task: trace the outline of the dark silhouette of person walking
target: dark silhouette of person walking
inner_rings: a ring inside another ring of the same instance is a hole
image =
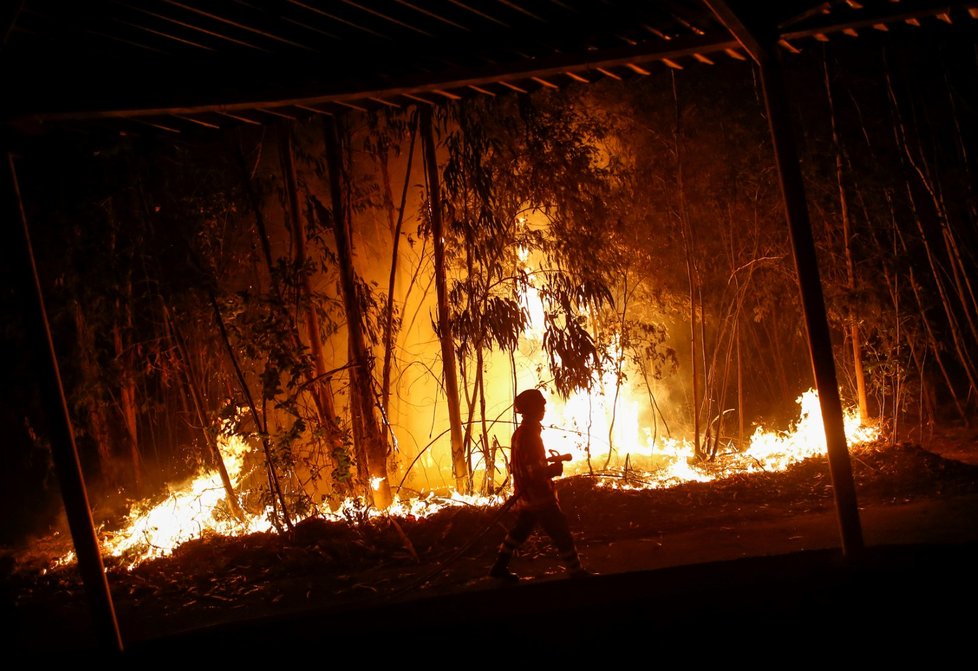
[[[515,398],[515,411],[523,417],[512,437],[510,466],[514,487],[514,507],[517,512],[517,519],[499,546],[497,558],[489,572],[489,577],[510,581],[519,581],[519,576],[509,570],[509,564],[515,551],[524,543],[538,526],[548,534],[570,576],[577,578],[593,574],[583,568],[566,518],[560,506],[553,478],[563,474],[563,460],[570,457],[555,455],[548,459],[541,435],[542,429],[541,423],[546,411],[546,399],[538,389],[527,389]]]

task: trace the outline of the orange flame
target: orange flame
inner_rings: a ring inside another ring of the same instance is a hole
[[[691,441],[661,438],[653,443],[648,428],[645,442],[635,442],[627,454],[632,463],[642,463],[644,468],[634,468],[635,478],[623,479],[606,472],[600,475],[603,485],[630,489],[661,488],[692,481],[710,481],[734,472],[782,470],[795,463],[827,452],[817,393],[810,389],[797,399],[800,406],[800,417],[785,431],[755,430],[747,450],[725,454],[721,466],[695,462]],[[164,501],[151,505],[144,502],[133,506],[122,530],[102,533],[103,550],[110,556],[121,558],[130,569],[146,561],[167,555],[182,543],[211,534],[234,536],[272,530],[268,515],[248,515],[244,521],[237,521],[227,509],[226,494],[216,470],[196,476],[172,488]],[[365,509],[360,499],[346,499],[336,510],[323,506],[317,513],[324,518],[335,521],[390,515],[401,518],[423,518],[451,506],[492,506],[501,504],[507,496],[476,496],[452,492],[448,498],[429,494],[404,500],[397,498],[388,510]],[[576,442],[567,440],[567,434],[551,428],[544,432],[548,445],[570,451],[574,457],[565,470],[569,476],[588,471],[586,450],[579,436]],[[225,436],[220,443],[230,477],[235,484],[240,480],[248,445],[238,436]],[[845,417],[847,439],[851,445],[875,440],[878,432],[874,427],[860,425],[857,410],[848,410]],[[573,397],[561,413],[573,412],[577,404],[594,401]],[[604,463],[608,452],[591,452],[591,464]],[[74,561],[73,553],[61,558],[58,563]],[[636,430],[631,417],[627,417],[631,430]]]

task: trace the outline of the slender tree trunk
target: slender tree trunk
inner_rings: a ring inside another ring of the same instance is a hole
[[[675,121],[673,139],[676,164],[677,190],[679,201],[679,215],[686,262],[687,279],[689,290],[692,403],[694,442],[695,455],[701,458],[703,454],[700,437],[700,397],[696,315],[697,317],[696,295],[698,275],[695,262],[695,255],[691,224],[689,220],[685,189],[682,150],[682,135],[681,112],[675,75],[674,72],[671,77],[675,108]]]
[[[113,344],[117,361],[122,372],[119,382],[119,401],[131,463],[133,479],[137,490],[142,486],[142,461],[139,448],[137,397],[132,358],[131,353],[124,342],[123,326],[116,322],[112,329]],[[122,314],[125,326],[131,327],[131,309],[128,303],[116,300],[116,314]]]
[[[480,424],[486,475],[483,490],[484,495],[492,494],[494,483],[494,472],[495,468],[494,457],[494,451],[490,445],[486,413],[486,400],[484,366],[483,354],[480,347],[478,360],[477,385],[479,394]]]
[[[411,137],[403,186],[396,221],[392,228],[392,243],[391,266],[388,283],[387,301],[384,318],[384,358],[382,368],[381,391],[381,404],[385,413],[389,413],[390,383],[392,360],[394,344],[394,327],[393,323],[394,309],[394,296],[396,273],[398,265],[399,245],[412,169],[417,131],[417,119],[415,115],[412,119]],[[390,193],[389,176],[385,180],[387,194]],[[384,161],[385,167],[387,158],[385,154]]]
[[[829,108],[829,113],[834,151],[835,168],[843,230],[843,243],[846,266],[847,288],[851,296],[854,296],[857,288],[857,281],[853,256],[850,213],[844,184],[842,147],[836,124],[836,115],[827,59],[823,50],[823,60],[824,82]],[[862,352],[859,325],[857,317],[853,311],[850,300],[846,308],[848,327],[853,357],[853,369],[857,390],[857,398],[860,422],[865,425],[869,420],[869,415],[865,376],[862,361]]]
[[[745,404],[743,378],[743,366],[741,346],[742,340],[742,328],[738,317],[735,327],[736,331],[736,364],[737,380],[738,434],[738,446],[743,450],[745,443]]]
[[[970,385],[969,395],[978,392],[978,376],[968,348],[964,343],[959,322],[958,314],[963,313],[970,326],[972,334],[972,340],[976,340],[976,332],[971,315],[974,310],[968,306],[968,302],[963,292],[959,289],[958,301],[961,305],[956,308],[949,295],[943,278],[944,272],[915,204],[912,187],[908,179],[907,186],[907,195],[913,210],[913,216],[930,266],[934,284],[938,291],[959,362],[967,377]],[[917,175],[922,186],[929,194],[934,204],[936,215],[942,230],[942,237],[946,245],[948,239],[947,222],[931,181],[915,156],[908,143],[908,134],[904,124],[890,74],[887,69],[885,76],[894,122],[896,140],[908,163]],[[956,275],[956,258],[952,253],[947,262],[952,268],[952,275]]]
[[[934,184],[925,165],[923,166],[909,146],[905,131],[901,128],[898,137],[908,162],[918,176],[920,185],[925,189],[931,201],[944,245],[947,263],[964,319],[968,325],[972,340],[978,341],[978,326],[975,321],[978,316],[978,304],[968,270],[974,267],[974,260],[964,261],[955,232],[950,225],[949,215],[938,186]],[[917,149],[923,155],[922,147]]]
[[[960,417],[967,422],[967,416],[963,406],[960,401],[956,390],[944,363],[941,353],[941,346],[934,332],[925,308],[925,304],[920,292],[920,288],[916,278],[914,267],[910,266],[908,270],[908,280],[917,305],[919,321],[927,337],[929,348],[934,354],[935,361],[940,371]],[[888,192],[886,197],[890,210],[891,220],[894,233],[898,240],[903,256],[909,256],[909,250],[897,223],[892,200]]]
[[[614,447],[614,432],[617,415],[617,408],[622,382],[622,373],[624,357],[624,342],[627,337],[626,319],[629,296],[628,276],[626,271],[623,284],[623,293],[622,308],[619,320],[619,333],[618,352],[616,352],[615,369],[615,391],[612,406],[612,417],[609,423],[608,438],[609,451],[604,467],[606,470],[610,464]]]
[[[342,293],[347,322],[348,336],[353,364],[351,371],[351,396],[356,394],[361,414],[368,470],[370,475],[369,488],[375,507],[382,509],[388,508],[393,500],[387,469],[387,457],[386,442],[375,415],[372,385],[372,365],[363,330],[363,315],[358,299],[349,222],[344,203],[341,151],[339,133],[335,121],[331,116],[324,119],[325,138],[333,214],[333,229],[336,243]]]
[[[83,392],[84,396],[83,404],[88,431],[95,445],[99,459],[100,471],[105,482],[113,488],[117,485],[115,467],[111,448],[112,444],[108,420],[105,415],[101,400],[96,394],[96,390],[101,388],[94,333],[88,325],[79,301],[72,301],[71,306],[78,346],[78,361],[83,380],[89,391]]]
[[[219,306],[213,292],[209,292],[209,300],[212,308],[222,341],[251,414],[257,431],[260,435],[265,457],[266,470],[268,475],[274,518],[277,513],[274,503],[276,499],[281,507],[282,520],[290,531],[294,527],[275,466],[267,426],[262,420],[262,416],[259,412],[231,344]],[[278,526],[278,520],[274,519],[276,526]]]
[[[956,312],[953,308],[945,287],[939,262],[930,246],[925,229],[914,204],[912,192],[908,183],[908,196],[912,209],[912,215],[923,243],[934,284],[938,291],[948,327],[958,360],[968,379],[970,387],[969,395],[975,393],[978,389],[977,375],[967,349],[962,341],[963,339]]]
[[[205,441],[211,453],[212,461],[220,476],[231,512],[240,521],[244,521],[244,516],[225,465],[224,459],[211,427],[211,422],[208,418],[203,394],[189,355],[185,341],[169,309],[164,305],[162,310],[164,318],[164,327],[167,331],[172,333],[172,337],[180,357],[185,380]]]
[[[453,332],[449,308],[439,179],[437,166],[431,110],[424,106],[421,112],[421,130],[427,174],[431,223],[431,235],[434,252],[438,333],[441,349],[445,392],[449,415],[453,472],[457,488],[464,492],[469,478],[462,434],[460,400]]]
[[[294,263],[299,279],[299,285],[303,300],[307,333],[315,374],[315,381],[310,388],[317,400],[316,406],[322,409],[321,416],[326,421],[335,414],[332,396],[327,387],[329,383],[326,373],[328,369],[325,362],[322,345],[321,327],[316,309],[315,295],[312,287],[311,274],[307,269],[306,242],[306,231],[302,220],[294,151],[294,138],[290,127],[282,125],[280,134],[281,160],[288,205],[287,214],[294,243]]]
[[[288,326],[287,333],[283,334],[289,341],[296,351],[302,349],[303,345],[295,321],[285,308],[285,301],[280,282],[274,269],[274,263],[267,228],[259,196],[253,185],[240,145],[238,151],[238,162],[242,180],[255,221],[256,228],[270,280],[270,284],[275,300],[276,309],[280,311],[280,317]],[[330,434],[330,441],[334,449],[342,445],[342,438],[335,406],[335,402],[329,378],[317,379],[312,371],[304,370],[306,384],[318,413]]]

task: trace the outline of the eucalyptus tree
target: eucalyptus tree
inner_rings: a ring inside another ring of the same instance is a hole
[[[444,142],[448,155],[443,174],[450,267],[456,272],[451,285],[452,325],[469,411],[466,433],[467,457],[478,449],[486,466],[485,490],[492,490],[496,456],[488,438],[484,370],[487,353],[496,350],[514,354],[530,321],[525,297],[531,285],[543,301],[542,347],[553,387],[560,396],[592,388],[606,362],[589,328],[587,315],[612,304],[611,287],[625,256],[616,240],[616,225],[623,207],[615,163],[602,153],[601,141],[608,130],[593,113],[577,103],[577,93],[540,91],[536,94],[467,101],[452,107],[443,122],[448,130]]]

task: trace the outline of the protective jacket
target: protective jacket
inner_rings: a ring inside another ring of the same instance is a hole
[[[556,489],[552,479],[562,473],[562,464],[549,462],[546,456],[541,434],[542,426],[538,420],[524,419],[512,436],[511,449],[511,468],[514,484],[514,493],[517,497],[516,505],[517,509],[524,508],[534,509],[553,504],[557,500]]]

